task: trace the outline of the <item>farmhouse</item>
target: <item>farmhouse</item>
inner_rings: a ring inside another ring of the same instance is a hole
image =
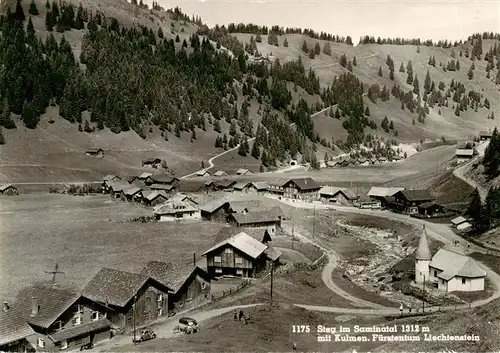
[[[336,166],[338,162],[338,160],[331,160],[327,162],[326,163],[326,167],[328,168],[332,168]]]
[[[250,182],[239,182],[233,185],[233,190],[237,192],[243,193],[247,193],[248,192],[248,188],[252,185],[251,184]]]
[[[103,178],[103,182],[107,182],[105,181],[111,182],[116,181],[114,182],[119,181],[122,179],[119,176],[115,175],[107,175]]]
[[[145,173],[140,174],[138,177],[139,179],[144,181],[149,177],[153,175],[153,173],[143,172]]]
[[[159,190],[161,191],[153,191],[148,193],[144,195],[143,200],[143,202],[146,206],[153,207],[166,202],[168,198],[167,194],[163,191]]]
[[[431,217],[445,214],[446,210],[445,207],[439,204],[435,201],[429,201],[431,202],[426,202],[418,206],[418,213],[421,215]]]
[[[276,234],[276,229],[281,226],[281,219],[283,215],[281,208],[277,207],[272,207],[274,208],[264,210],[242,213],[233,213],[229,215],[228,219],[229,223],[237,227],[247,227],[265,229],[272,235]]]
[[[247,169],[244,169],[242,168],[237,170],[236,174],[241,176],[248,175],[252,175],[253,173]]]
[[[295,178],[289,180],[282,185],[284,189],[284,197],[303,200],[311,201],[319,199],[319,190],[322,188],[311,178]]]
[[[201,213],[199,209],[190,204],[186,202],[168,202],[154,211],[155,218],[161,222],[166,221],[196,220],[201,220]]]
[[[87,156],[102,157],[103,157],[103,150],[100,148],[90,148],[92,149],[88,149],[85,153]]]
[[[215,244],[219,243],[230,238],[239,233],[243,232],[247,234],[265,245],[269,245],[270,242],[272,242],[272,238],[267,229],[251,228],[245,228],[226,226],[221,229],[217,234],[215,238]]]
[[[153,184],[148,187],[152,190],[159,191],[167,192],[165,193],[170,193],[175,191],[176,187],[175,185],[154,184]]]
[[[282,185],[284,184],[282,183],[272,183],[268,186],[267,191],[269,195],[281,197],[284,196],[285,192],[285,190]]]
[[[491,139],[493,134],[491,130],[487,131],[481,131],[479,135],[480,141],[486,141]]]
[[[204,270],[197,266],[185,266],[178,264],[159,261],[150,261],[141,272],[142,275],[150,277],[172,289],[168,299],[168,309],[169,313],[173,311],[178,312],[195,308],[210,302],[211,298],[210,294],[212,277]]]
[[[460,224],[456,227],[457,230],[462,231],[466,231],[470,229],[471,227],[472,229],[472,224],[468,222],[464,222]]]
[[[31,299],[26,302],[21,302],[13,305],[6,302],[4,302],[2,311],[0,311],[0,352],[34,352],[36,348],[29,342],[34,340],[36,333],[26,321],[30,314],[29,307],[26,311],[26,304],[30,305]]]
[[[102,268],[89,282],[82,291],[82,295],[88,299],[106,306],[106,316],[114,326],[129,331],[133,329],[135,320],[135,326],[141,326],[166,315],[168,307],[168,294],[172,289],[157,281],[147,276],[128,272],[105,268]]]
[[[126,183],[118,182],[112,182],[109,184],[108,191],[112,197],[117,198],[123,197],[122,196],[122,192],[130,188],[130,185]]]
[[[456,228],[457,227],[461,224],[467,222],[467,219],[461,216],[460,216],[451,220],[452,225]]]
[[[16,187],[15,187],[11,184],[0,185],[0,194],[5,195],[17,195],[18,193],[18,191]]]
[[[145,167],[158,168],[158,165],[159,167],[161,163],[161,159],[159,158],[148,158],[142,161],[142,166]]]
[[[145,179],[146,184],[149,185],[155,185],[153,184],[162,185],[174,185],[178,183],[179,179],[169,174],[153,174]]]
[[[209,171],[208,173],[208,170],[202,170],[197,172],[196,171],[196,175],[199,177],[207,177],[211,175]]]
[[[248,199],[244,200],[234,200],[228,201],[227,207],[226,209],[228,214],[235,213],[245,213],[262,210],[263,206],[263,201],[255,199]]]
[[[390,206],[397,210],[413,214],[418,212],[418,206],[432,201],[434,200],[434,197],[430,194],[428,190],[403,190],[397,192],[394,196],[395,201],[391,202]]]
[[[244,232],[240,232],[234,236],[217,244],[201,255],[206,256],[208,273],[213,276],[234,275],[244,277],[255,277],[258,273],[266,268],[267,262],[267,257],[265,252],[268,246],[255,239]]]
[[[468,161],[473,158],[474,152],[474,150],[472,149],[456,149],[455,154],[457,164],[460,164]]]
[[[382,187],[372,187],[367,194],[369,198],[378,203],[379,207],[389,207],[391,202],[395,200],[391,198],[399,191],[405,190],[405,188],[395,187],[388,188]]]
[[[143,196],[142,189],[138,187],[133,187],[122,191],[122,194],[125,199],[125,200],[130,202],[133,201],[141,203]]]
[[[226,172],[222,170],[220,170],[216,172],[215,171],[214,176],[219,177],[224,176],[228,176],[230,175]]]
[[[436,253],[432,258],[429,265],[429,275],[430,281],[437,285],[438,289],[446,292],[461,291],[480,291],[484,290],[484,282],[487,275],[485,271],[471,258],[467,256],[462,248],[457,245],[447,244]]]
[[[228,180],[223,180],[221,181],[209,181],[205,183],[205,187],[209,190],[216,191],[232,191],[233,186],[237,183],[236,181]]]
[[[360,195],[357,200],[356,199],[353,203],[354,206],[364,209],[379,209],[381,206],[381,202],[368,196],[369,195]]]
[[[110,331],[111,323],[106,318],[105,307],[82,297],[76,292],[37,285],[21,291],[14,305],[17,309],[20,316],[24,318],[34,332],[25,339],[38,351],[71,350],[79,349],[82,344],[110,339]]]
[[[319,190],[320,200],[324,202],[348,205],[353,203],[358,197],[352,190],[343,188],[339,188],[330,186],[324,186]]]
[[[132,184],[138,180],[139,180],[139,177],[137,176],[130,176],[126,178],[126,179],[129,184]]]
[[[204,219],[211,221],[226,221],[226,212],[228,208],[228,202],[226,198],[221,198],[219,199],[213,200],[201,206],[200,205],[201,217]]]

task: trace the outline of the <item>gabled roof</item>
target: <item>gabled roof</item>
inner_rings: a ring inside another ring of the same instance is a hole
[[[244,232],[253,238],[260,242],[264,243],[265,240],[272,241],[272,239],[266,229],[256,228],[251,227],[247,228],[238,227],[234,226],[225,226],[216,234],[214,244],[217,244],[223,241],[231,238],[239,233]]]
[[[177,179],[177,178],[172,175],[168,174],[154,174],[149,177],[154,183],[171,183],[179,179]]]
[[[200,206],[200,210],[205,212],[212,213],[224,206],[225,206],[228,201],[226,198],[222,198],[214,200],[213,200]]]
[[[201,170],[195,173],[197,174],[195,175],[199,176],[210,175],[210,174],[211,173],[206,170]]]
[[[222,241],[203,253],[202,256],[204,256],[209,253],[223,246],[228,245],[235,248],[249,256],[255,259],[261,255],[267,248],[267,246],[243,232],[242,232],[229,239]]]
[[[415,258],[418,260],[431,260],[432,257],[427,235],[425,228],[425,225],[424,225],[415,254]]]
[[[168,201],[171,202],[184,202],[189,201],[195,204],[199,203],[194,199],[188,195],[184,194],[180,192],[178,192],[171,197],[170,197]]]
[[[0,186],[0,191],[2,191],[2,192],[8,189],[8,188],[12,188],[17,189],[11,184],[5,184]]]
[[[316,183],[312,178],[292,178],[283,184],[282,186],[284,186],[290,183],[292,183],[296,185],[301,191],[306,191],[310,190],[319,189],[322,187]]]
[[[426,209],[430,208],[434,206],[441,206],[435,201],[430,201],[419,205],[418,208],[422,209]]]
[[[424,201],[433,200],[434,198],[429,192],[428,190],[401,190],[403,191],[398,191],[409,201]]]
[[[348,199],[354,199],[358,198],[354,191],[345,188],[341,188],[330,186],[324,186],[320,189],[319,193],[323,195],[328,195],[333,197],[339,193],[341,193]]]
[[[249,182],[239,182],[237,183],[233,186],[233,189],[238,190],[242,190],[246,187],[252,184]]]
[[[481,136],[492,137],[493,133],[494,132],[490,131],[483,130],[482,132],[481,130],[479,135]]]
[[[266,183],[264,182],[252,182],[252,185],[258,190],[268,190],[266,189],[270,186]]]
[[[32,327],[26,321],[30,313],[30,309],[31,301],[27,302],[28,308],[24,305],[12,304],[11,303],[8,312],[0,311],[0,346],[6,345],[6,344],[20,340],[35,333]],[[27,304],[25,303],[18,303],[21,304]]]
[[[228,173],[222,170],[220,170],[216,172],[215,171],[214,176],[227,176],[228,174]]]
[[[109,186],[113,191],[114,192],[120,192],[129,188],[130,188],[130,185],[128,183],[118,182],[111,182],[110,181]]]
[[[120,307],[124,307],[143,286],[148,281],[149,277],[139,274],[122,271],[106,268],[102,268],[86,285],[82,292],[83,296],[91,300]]]
[[[185,202],[180,202],[172,203],[168,202],[168,203],[163,205],[155,210],[154,213],[160,215],[174,214],[178,213],[191,212],[195,212],[200,210],[194,207],[190,204]]]
[[[145,179],[153,175],[153,173],[143,172],[145,173],[143,173],[140,175],[139,176],[140,179]]]
[[[256,211],[245,213],[234,213],[230,215],[238,224],[243,225],[247,225],[259,223],[265,223],[274,221],[278,222],[280,217],[282,216],[282,210],[278,207],[272,207],[274,208],[264,210]]]
[[[216,181],[215,184],[218,187],[227,188],[232,187],[235,183],[236,185],[236,181],[230,180],[224,180],[220,181]]]
[[[49,327],[82,296],[78,293],[68,290],[40,285],[36,285],[20,291],[15,304],[24,308],[25,315],[25,319],[29,324],[45,328]],[[31,317],[32,299],[34,297],[39,308],[37,314]]]
[[[396,193],[400,191],[405,190],[405,188],[399,187],[372,187],[369,191],[367,195],[370,197],[379,197],[392,196],[396,194]]]
[[[121,180],[121,178],[119,176],[115,175],[106,175],[103,179],[103,181],[111,181],[116,178],[116,179]]]
[[[168,198],[168,197],[164,191],[153,191],[144,196],[144,200],[145,199],[149,201],[152,201],[159,197],[163,197],[166,201]]]
[[[142,191],[142,188],[137,187],[134,187],[124,190],[123,191],[126,196],[132,196]]]
[[[169,191],[176,188],[175,187],[174,185],[155,184],[153,184],[149,187],[153,190],[164,190]]]
[[[279,259],[282,254],[282,252],[272,247],[268,247],[264,252],[266,255],[266,257],[272,261],[275,261]]]
[[[113,325],[111,323],[108,319],[98,319],[100,320],[93,321],[64,329],[56,332],[50,335],[50,336],[54,342],[61,342],[61,341],[80,336],[84,334],[107,328]]]
[[[432,259],[429,266],[444,271],[437,277],[447,280],[457,276],[461,277],[474,278],[486,277],[486,272],[480,268],[478,264],[471,258],[465,255],[463,249],[457,246],[445,246],[436,253]]]
[[[89,148],[91,149],[87,149],[86,152],[89,153],[97,153],[101,151],[101,152],[104,151],[100,148]]]
[[[228,205],[230,210],[237,213],[241,213],[245,211],[246,210],[249,212],[261,210],[263,206],[263,202],[262,200],[254,199],[249,199],[247,200],[234,200],[228,201]]]
[[[153,158],[147,158],[143,160],[143,164],[150,164],[154,163],[161,162],[161,159],[156,157],[151,157]]]
[[[171,263],[153,260],[148,262],[146,266],[142,269],[141,274],[152,278],[167,287],[172,289],[174,292],[178,291],[191,276],[195,272],[199,274],[206,279],[210,279],[210,276],[201,268],[197,266],[193,266],[192,264],[186,265],[171,262]]]
[[[138,179],[138,176],[129,176],[126,178],[127,182],[131,183],[137,179]]]
[[[237,170],[236,174],[238,175],[253,174],[247,169],[241,168]]]

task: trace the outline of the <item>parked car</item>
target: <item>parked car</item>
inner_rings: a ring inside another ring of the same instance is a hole
[[[189,334],[198,332],[200,328],[196,320],[192,318],[187,317],[183,317],[179,319],[179,325],[174,328],[174,333],[178,332],[182,332],[186,334]]]
[[[156,335],[153,330],[149,329],[144,329],[146,330],[142,330],[139,335],[135,340],[133,338],[133,343],[138,343],[150,340],[156,338]]]
[[[89,342],[84,344],[80,347],[80,351],[87,350],[94,348],[94,344],[91,342]]]

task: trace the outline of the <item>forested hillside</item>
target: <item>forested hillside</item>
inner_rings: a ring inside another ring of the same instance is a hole
[[[191,145],[203,144],[202,150],[224,150],[241,144],[238,153],[242,156],[251,155],[267,167],[300,153],[316,165],[317,142],[327,149],[350,151],[360,144],[382,153],[387,143],[430,137],[472,135],[481,127],[495,126],[498,113],[498,88],[500,84],[500,35],[491,33],[473,35],[465,42],[443,42],[365,37],[355,48],[351,39],[307,29],[234,25],[209,28],[198,18],[189,18],[179,9],[165,11],[156,4],[150,10],[143,3],[133,4],[115,0],[107,9],[96,10],[69,2],[18,1],[6,9],[0,20],[2,35],[0,39],[0,86],[1,124],[5,129],[0,142],[9,146],[9,129],[19,128],[21,121],[27,129],[35,129],[49,107],[55,107],[58,114],[88,136],[107,129],[117,134],[132,130],[144,139],[150,139],[157,133],[171,146],[187,136]],[[424,52],[434,53],[422,62],[404,58],[421,57]],[[310,115],[326,107],[331,107],[324,115],[313,119]],[[269,62],[252,60],[271,53]],[[131,21],[123,20],[123,9],[130,11]],[[113,16],[113,5],[121,15],[120,20]],[[467,72],[467,82],[457,72]],[[251,147],[245,140],[256,137]],[[417,52],[409,52],[400,48],[412,48]],[[208,147],[206,137],[214,140]]]

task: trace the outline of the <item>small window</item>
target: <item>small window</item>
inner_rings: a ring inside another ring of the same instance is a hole
[[[157,302],[162,302],[163,300],[163,294],[161,293],[159,293],[157,297]]]
[[[37,340],[37,346],[41,348],[45,348],[45,341],[43,339],[39,338]]]
[[[77,304],[79,305],[76,305],[75,309],[75,313],[83,313],[84,309],[83,305]]]
[[[157,317],[159,317],[163,315],[163,308],[159,307],[157,310]]]
[[[221,263],[221,257],[219,256],[215,256],[214,258],[214,262],[217,263]]]
[[[91,320],[94,321],[98,320],[100,317],[99,312],[97,311],[93,311],[91,315]]]
[[[237,269],[236,272],[237,275],[243,275],[243,270],[241,269]]]
[[[226,248],[224,252],[227,254],[232,254],[233,252],[231,248]]]
[[[243,259],[242,258],[238,256],[237,258],[236,256],[235,263],[237,264],[241,264],[243,263]]]
[[[201,287],[203,290],[206,288],[206,283],[204,282],[202,282]]]
[[[144,321],[147,321],[145,322],[149,321],[150,317],[150,313],[148,312],[144,314]]]
[[[215,271],[215,273],[222,273],[222,269],[220,268],[216,268]]]
[[[60,349],[63,350],[68,348],[68,344],[67,340],[63,340],[62,342],[61,340],[61,344]]]
[[[73,318],[72,323],[72,325],[75,326],[80,325],[82,322],[82,318],[80,314],[78,314]]]
[[[462,278],[462,284],[466,284],[466,279],[464,278]]]
[[[437,277],[437,275],[438,275],[436,270],[434,270],[434,276]]]
[[[128,317],[127,320],[127,324],[128,326],[132,325],[133,321],[133,318],[132,317]]]

